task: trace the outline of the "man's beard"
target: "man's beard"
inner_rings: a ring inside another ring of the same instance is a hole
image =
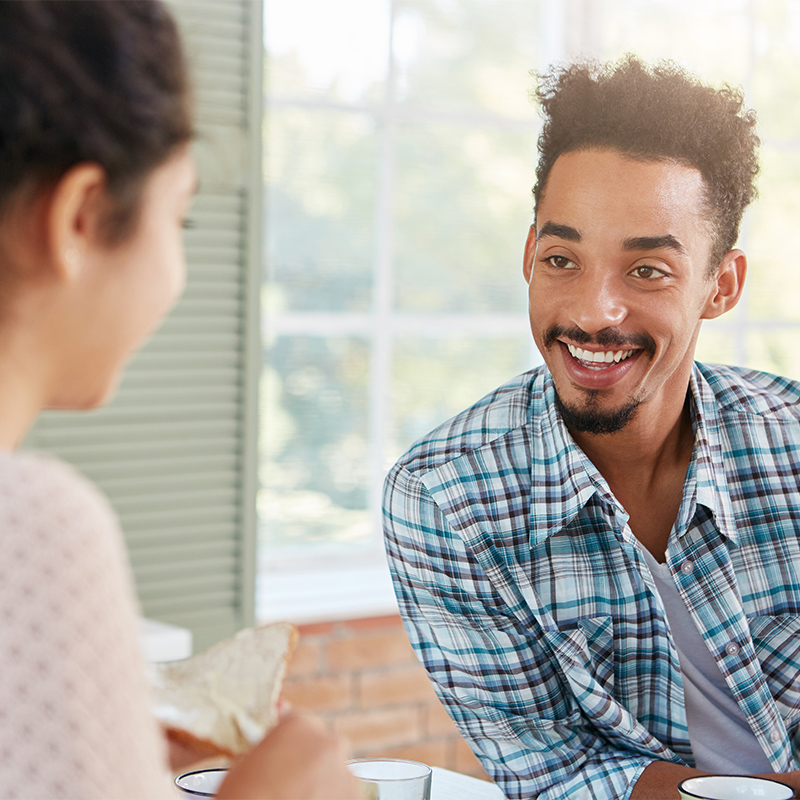
[[[619,409],[605,410],[598,408],[597,396],[598,392],[589,390],[587,403],[583,408],[571,407],[565,405],[556,390],[555,397],[556,407],[568,429],[593,434],[608,434],[620,431],[628,424],[635,415],[640,401],[634,399]]]
[[[605,411],[599,407],[600,390],[583,390],[586,401],[582,407],[568,406],[564,403],[556,390],[555,397],[556,406],[567,427],[572,430],[593,434],[608,434],[620,431],[633,419],[641,401],[634,398],[620,408]],[[610,349],[620,349],[632,345],[642,349],[643,355],[652,358],[655,353],[656,345],[650,334],[622,335],[612,329],[606,329],[593,336],[576,327],[568,329],[555,324],[546,333],[544,339],[544,347],[561,346],[556,343],[560,337],[566,337],[579,344],[594,344]]]

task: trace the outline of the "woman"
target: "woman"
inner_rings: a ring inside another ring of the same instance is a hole
[[[8,0],[0,4],[0,545],[0,797],[158,798],[172,796],[163,738],[152,716],[139,647],[137,608],[117,521],[99,491],[61,461],[16,450],[29,427],[44,407],[91,409],[109,398],[123,365],[179,297],[185,277],[181,230],[197,180],[188,146],[192,131],[185,69],[175,25],[157,0]],[[234,765],[218,796],[243,798],[348,797],[354,793],[341,746],[313,720],[292,712],[253,751]]]

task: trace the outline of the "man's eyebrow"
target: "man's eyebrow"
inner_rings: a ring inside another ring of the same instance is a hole
[[[627,251],[642,251],[655,250],[664,248],[673,250],[685,256],[687,250],[678,239],[669,233],[658,236],[651,236],[631,237],[623,241],[623,249]],[[579,242],[582,238],[580,231],[568,225],[548,221],[543,224],[537,235],[537,241],[545,236],[550,236],[573,242]]]
[[[623,245],[623,249],[627,251],[644,251],[665,248],[673,250],[680,254],[685,255],[686,250],[679,240],[670,234],[666,234],[661,236],[652,236],[634,237],[624,240]]]
[[[544,223],[541,229],[537,234],[537,241],[544,236],[551,236],[574,242],[578,242],[582,239],[580,232],[576,229],[570,226],[548,221]]]

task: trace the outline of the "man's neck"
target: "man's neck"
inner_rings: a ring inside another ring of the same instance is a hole
[[[570,430],[571,434],[579,446],[607,480],[617,477],[622,478],[627,474],[643,479],[657,473],[665,463],[676,457],[677,453],[682,453],[687,442],[692,442],[693,436],[688,400],[675,415],[667,419],[662,416],[657,420],[648,419],[645,415],[638,415],[620,431],[610,434],[593,434]]]
[[[681,407],[666,415],[662,407],[658,415],[648,414],[645,408],[618,433],[597,435],[571,431],[574,439],[608,483],[613,494],[630,516],[630,525],[634,534],[658,559],[663,561],[669,535],[679,510],[686,473],[691,457],[694,439],[688,398]]]

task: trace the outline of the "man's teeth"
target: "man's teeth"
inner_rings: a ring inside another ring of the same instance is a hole
[[[570,344],[566,344],[570,353],[574,358],[585,362],[604,363],[617,363],[630,357],[636,350],[602,351],[593,352],[581,349]]]

